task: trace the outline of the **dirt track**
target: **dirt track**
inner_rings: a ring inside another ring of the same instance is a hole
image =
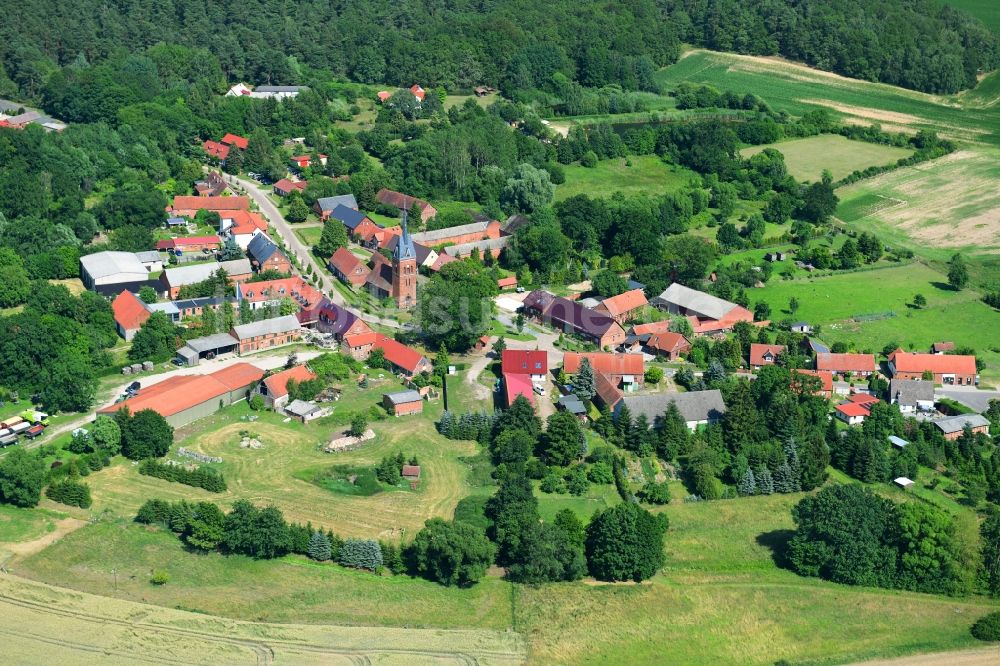
[[[22,664],[85,663],[99,659],[111,663],[208,664],[268,664],[284,662],[298,664],[517,664],[525,661],[525,646],[519,635],[509,632],[422,630],[387,628],[263,624],[236,621],[69,591],[9,575],[0,576],[0,611],[4,618],[0,631],[3,637],[5,662]]]
[[[888,659],[884,659],[862,662],[851,666],[994,666],[1000,663],[1000,646],[995,647],[967,650],[961,650]]]

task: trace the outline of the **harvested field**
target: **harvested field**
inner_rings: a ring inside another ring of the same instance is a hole
[[[740,151],[742,156],[746,158],[769,148],[777,150],[783,154],[789,173],[798,180],[815,182],[819,181],[824,170],[829,170],[836,182],[855,171],[863,170],[871,166],[884,166],[892,164],[911,155],[913,151],[906,149],[851,140],[838,135],[822,135],[747,148]]]

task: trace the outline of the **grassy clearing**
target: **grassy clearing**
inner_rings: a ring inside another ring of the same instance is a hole
[[[626,166],[626,158],[601,160],[595,168],[587,168],[577,164],[565,166],[566,182],[556,187],[555,197],[557,201],[579,194],[586,194],[590,196],[607,196],[617,191],[633,196],[639,194],[658,195],[678,190],[688,185],[694,179],[700,181],[699,175],[683,167],[666,163],[657,156],[633,156],[628,158],[633,166]]]
[[[6,504],[0,504],[0,543],[12,543],[29,541],[54,530],[56,521],[63,518],[65,514],[44,509],[26,509]]]
[[[459,500],[470,491],[466,478],[467,468],[458,458],[475,453],[475,444],[449,441],[437,434],[431,421],[441,412],[440,403],[429,404],[423,416],[372,423],[377,438],[357,451],[334,454],[323,453],[319,447],[344,430],[354,412],[366,410],[380,400],[382,393],[403,388],[395,381],[376,379],[367,391],[347,387],[332,416],[305,425],[295,422],[284,423],[282,418],[272,413],[260,413],[256,423],[240,419],[250,412],[244,404],[233,406],[180,432],[178,445],[225,459],[217,468],[225,477],[230,490],[224,493],[214,493],[138,474],[136,467],[125,461],[87,477],[95,500],[90,512],[98,514],[108,509],[113,515],[131,518],[142,502],[151,497],[213,501],[225,506],[240,498],[278,506],[290,520],[326,527],[346,536],[372,536],[395,539],[418,530],[425,520],[433,516],[450,516]],[[369,468],[385,456],[401,452],[418,457],[422,467],[422,482],[418,491],[396,490],[365,496],[336,493],[303,479],[335,464]],[[265,447],[259,450],[239,449],[240,430],[256,432]]]
[[[49,284],[65,286],[75,297],[87,290],[79,278],[71,278],[69,279],[52,279],[48,280]]]
[[[830,170],[834,180],[839,180],[857,170],[862,170],[871,166],[889,165],[912,154],[912,150],[857,141],[853,141],[838,135],[821,135],[817,136],[746,148],[740,151],[743,157],[749,157],[768,148],[774,148],[783,154],[790,174],[800,181],[819,181],[824,170]]]
[[[995,32],[1000,32],[1000,6],[993,0],[945,0],[942,4],[948,5],[962,10],[981,20],[985,24]]]
[[[319,241],[323,231],[322,227],[294,228],[295,233],[303,243],[310,247],[315,246]]]

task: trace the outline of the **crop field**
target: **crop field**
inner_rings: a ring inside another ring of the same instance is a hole
[[[838,135],[822,135],[817,136],[746,148],[741,151],[742,157],[748,157],[769,148],[774,148],[783,154],[790,174],[800,181],[818,182],[824,170],[830,170],[835,182],[857,170],[862,170],[871,166],[882,166],[889,165],[912,154],[912,150],[851,140]]]
[[[1000,193],[996,185],[1000,176],[1000,163],[994,150],[978,152],[962,150],[930,162],[900,169],[838,189],[837,193],[841,200],[836,216],[859,229],[873,231],[888,244],[905,246],[918,252],[941,250],[939,258],[958,250],[974,254],[995,254],[1000,252]]]
[[[975,90],[965,94],[971,101],[963,106],[964,97],[931,95],[882,84],[850,79],[774,57],[744,56],[695,49],[687,52],[680,61],[657,72],[657,81],[668,88],[685,81],[712,85],[720,90],[731,90],[739,94],[752,93],[764,98],[772,108],[799,115],[822,107],[854,122],[866,124],[878,123],[888,131],[915,132],[920,129],[934,129],[943,135],[973,142],[1000,145],[1000,106],[988,104],[1000,97],[1000,86],[994,85],[993,76],[984,81],[984,91]]]
[[[609,196],[613,193],[619,191],[629,195],[647,194],[653,196],[678,190],[687,185],[694,179],[701,181],[696,173],[680,166],[667,163],[657,156],[630,156],[631,166],[627,166],[627,159],[619,158],[599,161],[595,168],[588,168],[575,164],[565,166],[566,181],[555,188],[555,200],[559,201],[578,194],[586,194],[592,197]]]
[[[126,461],[87,477],[95,499],[91,512],[109,511],[114,515],[130,518],[148,497],[213,501],[225,506],[240,498],[278,506],[289,520],[323,526],[345,536],[373,536],[394,540],[418,530],[432,516],[450,516],[459,500],[468,493],[466,467],[458,458],[476,452],[473,443],[447,441],[436,433],[428,415],[371,423],[377,437],[356,451],[326,454],[319,447],[343,431],[350,415],[379,401],[383,392],[402,389],[398,383],[375,383],[367,391],[347,389],[333,416],[304,425],[296,422],[285,423],[275,413],[258,413],[259,420],[252,423],[240,419],[252,412],[242,403],[196,424],[174,448],[181,446],[224,460],[218,467],[226,479],[229,490],[219,494],[139,474],[136,467]],[[417,456],[422,468],[422,483],[415,492],[408,489],[389,490],[368,496],[332,492],[307,480],[334,465],[372,466],[385,456],[399,452]],[[257,450],[239,448],[241,430],[254,431],[265,447]],[[440,413],[440,405],[429,405],[430,414]],[[172,454],[179,461],[189,460]]]

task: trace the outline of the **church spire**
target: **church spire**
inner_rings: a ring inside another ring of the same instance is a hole
[[[396,247],[394,259],[397,261],[408,259],[416,259],[416,254],[412,239],[408,230],[408,210],[403,207],[402,224],[402,233]]]

